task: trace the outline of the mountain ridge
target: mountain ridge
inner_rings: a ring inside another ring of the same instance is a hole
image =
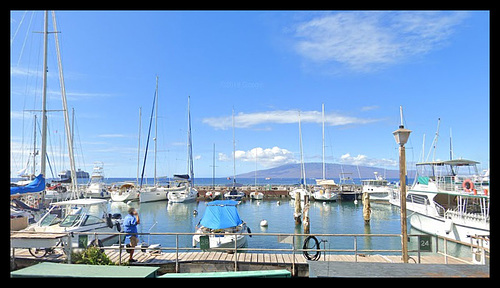
[[[326,178],[339,178],[341,173],[352,173],[344,176],[354,178],[374,178],[374,172],[378,172],[378,175],[388,178],[399,178],[399,170],[387,169],[378,167],[331,163],[326,163]],[[276,167],[267,169],[257,170],[257,177],[262,178],[266,177],[273,178],[300,178],[300,163],[294,164],[286,164]],[[306,177],[309,178],[322,178],[322,163],[314,162],[310,163],[305,163]],[[255,178],[255,171],[253,171],[236,175],[236,178]],[[412,171],[408,171],[408,175],[413,175]]]

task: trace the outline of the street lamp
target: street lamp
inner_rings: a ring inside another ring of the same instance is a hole
[[[406,204],[406,180],[405,175],[406,170],[405,149],[404,145],[407,143],[411,130],[405,129],[403,123],[402,111],[402,107],[400,106],[401,123],[398,130],[394,131],[393,133],[396,142],[399,146],[399,152],[400,192],[400,207],[401,227],[402,255],[404,263],[408,263],[408,244],[407,227]]]

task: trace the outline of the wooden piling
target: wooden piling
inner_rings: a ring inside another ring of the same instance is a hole
[[[304,228],[304,234],[309,234],[310,232],[310,227],[309,210],[310,204],[308,195],[305,195],[304,202],[303,218]]]
[[[364,192],[362,197],[363,201],[363,216],[365,224],[369,224],[370,220],[371,212],[370,201],[368,192]]]
[[[295,225],[300,225],[301,223],[301,219],[302,213],[300,197],[300,192],[296,191],[298,192],[295,192],[295,206],[294,215]]]

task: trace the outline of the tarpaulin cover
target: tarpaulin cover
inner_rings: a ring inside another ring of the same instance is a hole
[[[243,223],[239,216],[236,206],[238,203],[237,201],[227,200],[217,200],[209,203],[200,222],[202,226],[212,229],[223,229],[237,226]]]
[[[16,194],[33,193],[43,191],[45,188],[45,180],[42,174],[39,174],[33,181],[28,184],[24,186],[16,186],[10,187],[11,196],[12,195]]]

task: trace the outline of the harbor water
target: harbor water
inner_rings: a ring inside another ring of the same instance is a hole
[[[365,225],[362,212],[363,208],[361,201],[356,204],[352,201],[324,202],[316,202],[312,201],[309,213],[311,228],[311,234],[401,234],[399,208],[386,203],[371,203],[372,212],[370,223]],[[138,232],[142,233],[155,232],[185,232],[194,233],[196,226],[202,217],[208,202],[204,201],[196,201],[185,203],[170,203],[166,201],[159,201],[146,203],[132,202],[128,204],[120,202],[109,202],[111,212],[126,215],[128,208],[133,207],[137,209],[142,223],[138,226]],[[303,225],[295,225],[293,217],[294,203],[291,199],[266,199],[264,200],[244,200],[237,206],[241,219],[246,222],[252,233],[264,233],[303,234]],[[357,246],[358,253],[365,254],[400,254],[400,252],[368,252],[360,250],[394,250],[401,249],[401,242],[399,237],[357,237],[356,241],[353,236],[320,236],[318,240],[327,240],[320,244],[321,249],[339,249],[352,250]],[[278,236],[256,236],[248,238],[248,248],[292,249],[291,244],[278,242]],[[140,236],[140,241],[149,244],[159,244],[163,247],[176,247],[176,236],[163,235]],[[448,253],[465,258],[471,249],[461,245],[448,244]],[[192,247],[192,235],[179,235],[179,247],[188,248]],[[417,250],[417,237],[410,237],[409,250]],[[295,248],[302,248],[304,237],[297,237]],[[422,232],[409,228],[409,234],[423,234]],[[260,222],[264,219],[268,221],[268,227],[261,227]],[[355,254],[351,252],[327,252],[335,254]],[[435,242],[433,250],[435,252]]]
[[[371,221],[366,225],[363,218],[363,203],[359,199],[356,205],[353,201],[321,202],[312,200],[309,212],[311,234],[401,234],[400,217],[400,209],[387,203],[379,203],[371,202]],[[199,200],[185,203],[171,203],[167,201],[140,203],[136,201],[127,203],[109,201],[109,213],[120,213],[124,218],[129,207],[137,208],[142,223],[138,226],[138,232],[145,233],[151,232],[158,233],[194,233],[197,225],[203,215],[208,201]],[[241,219],[246,222],[252,233],[264,233],[303,234],[303,225],[296,225],[293,218],[294,210],[294,202],[288,198],[266,198],[261,201],[246,199],[237,206]],[[337,249],[354,250],[356,245],[358,253],[371,254],[400,254],[400,252],[367,252],[361,250],[401,250],[401,237],[369,237],[337,236],[333,237],[320,236],[318,240],[327,240],[321,243],[321,249]],[[278,236],[262,236],[256,235],[248,238],[248,248],[292,249],[291,244],[278,242]],[[140,236],[140,241],[149,244],[159,244],[163,247],[176,247],[176,237],[167,235]],[[458,257],[470,258],[471,252],[469,247],[448,242],[448,254]],[[290,179],[258,179],[258,186],[272,185],[273,186],[298,184],[297,179]],[[178,237],[179,247],[192,248],[192,235],[182,235]],[[105,182],[109,185],[126,181],[136,182],[131,178],[106,178]],[[195,185],[211,186],[212,178],[198,178]],[[225,178],[215,178],[215,185],[224,186],[233,182]],[[237,179],[240,184],[251,186],[255,183],[255,179],[249,178]],[[436,253],[436,243],[439,247],[439,251],[443,251],[443,241],[439,239],[439,243],[433,238],[432,253]],[[409,250],[417,250],[417,237],[410,237]],[[295,248],[302,248],[304,237],[297,237]],[[408,234],[425,234],[408,226]],[[268,227],[260,227],[261,220],[268,220]],[[79,185],[85,185],[89,179],[79,179]],[[351,252],[328,252],[340,254],[354,254]],[[146,183],[153,184],[152,179],[147,179]],[[314,183],[314,179],[308,179],[308,183]],[[398,179],[387,179],[392,182]],[[408,183],[412,183],[412,179],[408,179]],[[361,181],[353,180],[357,184]]]

